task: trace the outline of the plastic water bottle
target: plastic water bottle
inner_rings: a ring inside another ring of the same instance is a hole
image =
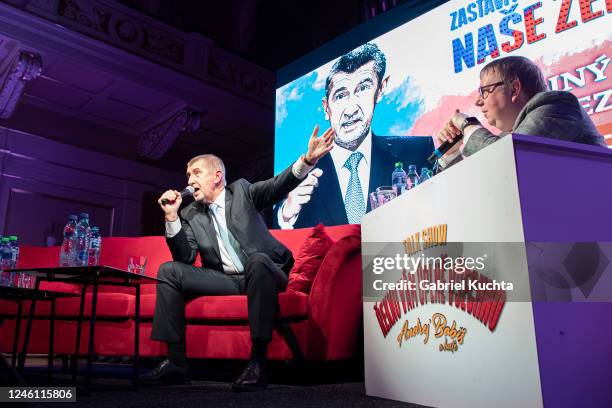
[[[88,266],[89,242],[91,231],[89,224],[89,215],[86,213],[81,213],[79,216],[79,221],[76,226],[76,266]]]
[[[11,236],[9,237],[10,243],[9,241],[11,252],[11,268],[16,268],[18,263],[19,255],[19,248],[18,237],[16,236]]]
[[[64,267],[75,266],[76,264],[76,229],[77,215],[69,215],[67,224],[64,228],[63,233],[63,241],[61,246],[60,255],[60,266]]]
[[[430,176],[428,168],[424,167],[421,169],[420,180],[419,178],[419,183],[422,183],[430,178]]]
[[[409,165],[408,170],[406,185],[407,190],[411,189],[415,187],[419,184],[419,177],[417,173],[416,166],[417,165]]]
[[[12,286],[13,280],[13,272],[6,272],[5,269],[10,269],[11,250],[10,252],[9,238],[4,236],[0,242],[0,286]]]
[[[392,179],[391,184],[395,191],[398,196],[405,191],[406,187],[406,173],[403,169],[403,163],[397,162],[395,164],[395,168],[392,174]]]
[[[91,229],[91,237],[89,245],[88,265],[93,266],[99,265],[99,261],[101,249],[101,244],[102,242],[98,226],[92,226]]]
[[[12,252],[10,244],[10,238],[8,237],[3,237],[1,241],[2,245],[1,243],[2,263],[3,269],[11,269],[12,267],[11,262],[12,264]]]

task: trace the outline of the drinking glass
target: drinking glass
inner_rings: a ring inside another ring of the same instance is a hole
[[[378,206],[381,206],[388,202],[397,197],[397,194],[395,190],[392,186],[381,186],[376,189],[378,204]]]
[[[146,257],[142,256],[129,256],[128,259],[128,272],[135,273],[142,275],[144,275],[147,261]]]

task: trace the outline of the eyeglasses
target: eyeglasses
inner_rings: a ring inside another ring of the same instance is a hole
[[[478,88],[479,93],[480,97],[484,100],[485,99],[499,86],[505,84],[505,81],[500,81],[498,82],[482,86]]]

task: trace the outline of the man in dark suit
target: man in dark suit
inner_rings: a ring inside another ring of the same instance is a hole
[[[328,74],[322,103],[325,116],[336,133],[335,146],[330,155],[326,156],[300,185],[288,195],[287,199],[276,207],[275,226],[285,229],[312,226],[320,222],[329,225],[359,223],[364,213],[370,210],[369,193],[381,186],[391,184],[391,176],[396,162],[416,165],[418,169],[427,166],[426,158],[434,149],[432,137],[393,137],[372,135],[371,124],[375,107],[382,97],[388,80],[385,76],[386,64],[385,56],[375,44],[368,43],[340,57]]]
[[[318,160],[330,151],[333,146],[334,133],[330,128],[319,138],[315,127],[308,144],[308,151],[286,170],[271,179],[254,183],[241,179],[226,186],[224,163],[215,155],[199,155],[190,160],[187,165],[188,184],[195,189],[193,202],[178,213],[182,200],[179,191],[168,190],[157,200],[165,216],[167,242],[174,260],[161,265],[157,276],[165,282],[158,285],[151,339],[167,342],[168,358],[152,371],[140,377],[141,382],[154,383],[182,382],[188,379],[185,336],[185,300],[202,295],[247,295],[248,313],[252,344],[250,361],[241,375],[232,386],[233,391],[254,391],[267,387],[265,367],[268,344],[271,340],[274,321],[279,307],[277,293],[286,289],[287,275],[293,264],[292,253],[270,234],[261,214],[262,210],[276,202],[297,186]],[[199,252],[202,260],[203,268],[192,266]]]
[[[519,56],[512,56],[494,60],[485,66],[480,73],[479,96],[474,104],[480,109],[490,125],[502,131],[497,136],[479,124],[477,119],[457,110],[437,136],[440,143],[453,140],[460,135],[464,135],[462,140],[444,155],[442,163],[454,164],[461,159],[461,154],[466,157],[484,148],[511,133],[531,135],[606,147],[603,138],[574,95],[565,91],[550,91],[540,69],[529,59]]]

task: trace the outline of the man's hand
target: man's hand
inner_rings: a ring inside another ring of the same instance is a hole
[[[469,115],[462,113],[457,109],[445,125],[443,129],[439,131],[439,132],[436,136],[437,141],[439,145],[446,141],[451,142],[457,137],[461,136],[461,126],[463,122]]]
[[[164,212],[166,221],[175,221],[178,217],[178,210],[182,202],[182,197],[179,191],[173,190],[168,190],[162,194],[158,200],[158,203]],[[169,202],[167,204],[163,205],[161,201],[166,198]]]
[[[288,222],[300,213],[302,206],[310,201],[312,195],[315,189],[318,185],[318,179],[324,172],[320,169],[315,167],[309,174],[296,188],[289,193],[287,199],[282,207],[282,211],[281,215],[284,221]]]
[[[318,160],[324,156],[333,148],[333,144],[335,136],[335,132],[330,127],[318,138],[317,136],[320,126],[316,125],[312,133],[308,143],[308,150],[304,157],[307,162],[315,164]]]
[[[458,137],[462,136],[461,127],[462,123],[468,116],[457,109],[445,125],[443,129],[435,136],[436,147],[438,147],[445,142],[451,142]],[[458,150],[462,150],[463,146],[463,141],[460,141],[445,153],[444,157],[453,157]]]

